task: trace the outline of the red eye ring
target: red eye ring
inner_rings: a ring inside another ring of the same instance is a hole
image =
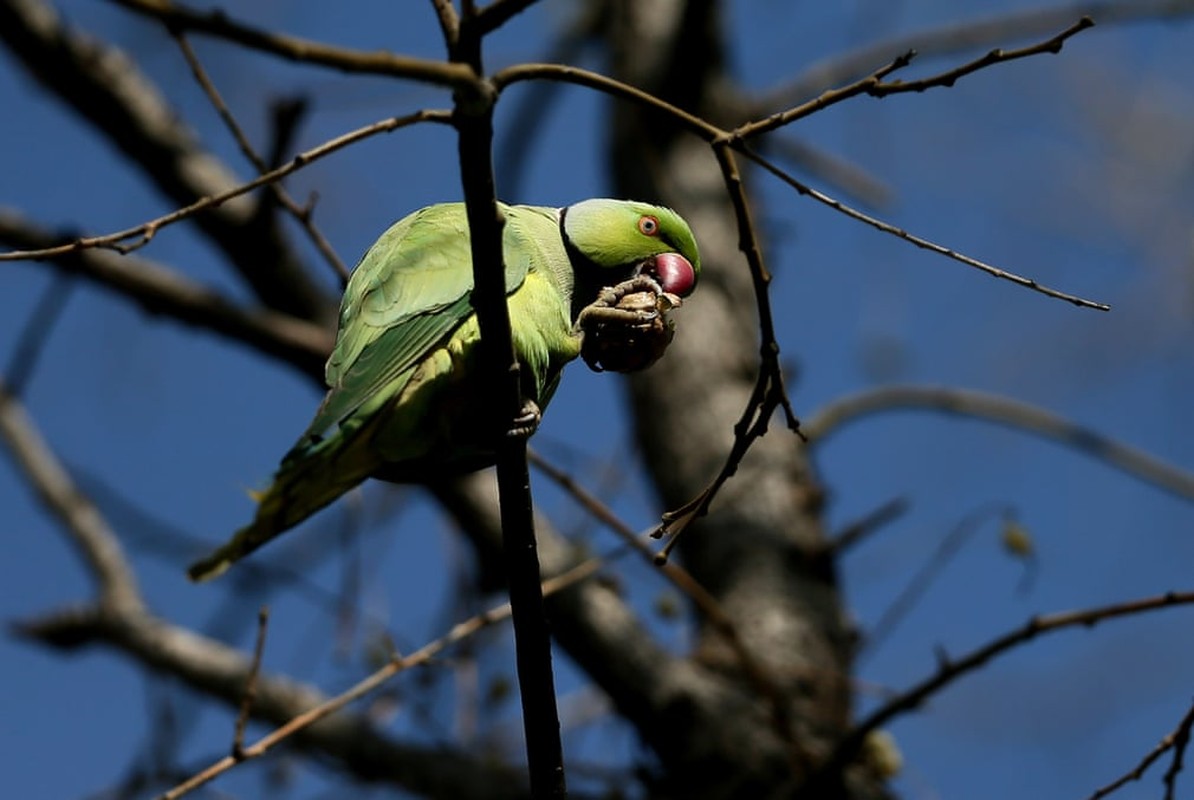
[[[643,235],[650,236],[656,236],[659,232],[659,221],[655,216],[649,215],[643,215],[638,221],[638,229]]]

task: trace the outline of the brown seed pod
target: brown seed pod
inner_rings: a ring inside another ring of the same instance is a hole
[[[657,294],[652,290],[625,293],[614,305],[595,309],[585,320],[582,356],[591,369],[598,371],[631,372],[643,369],[656,362],[667,349],[674,335],[674,322],[667,317],[667,312],[681,304],[680,297],[667,293]]]

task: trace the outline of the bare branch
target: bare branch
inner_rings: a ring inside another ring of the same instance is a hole
[[[327,329],[289,315],[265,309],[244,309],[214,290],[203,286],[157,263],[101,250],[82,250],[54,258],[50,263],[54,269],[92,281],[132,300],[152,314],[166,315],[177,321],[211,331],[246,344],[263,353],[290,363],[322,385],[323,363],[332,346],[332,333]],[[14,213],[0,209],[0,242],[36,251],[51,248],[53,242],[68,238],[41,230]]]
[[[257,691],[257,681],[260,672],[269,617],[269,606],[262,606],[258,613],[258,631],[252,660],[247,678],[234,729],[234,734],[231,752],[232,758],[239,761],[244,759],[244,735],[252,710]]]
[[[881,98],[891,94],[906,92],[920,92],[937,87],[951,87],[960,78],[990,66],[1045,53],[1058,53],[1067,39],[1095,24],[1089,17],[1084,17],[1062,32],[1038,44],[1011,51],[996,49],[975,60],[934,76],[912,81],[882,81],[886,76],[908,65],[916,54],[915,50],[909,49],[886,65],[840,89],[827,90],[816,98],[786,111],[773,114],[765,119],[744,125],[735,130],[736,134],[744,139],[774,130],[860,94]]]
[[[1006,280],[1053,298],[1063,300],[1081,307],[1109,310],[1109,306],[1043,286],[1036,281],[1001,269],[915,235],[857,210],[797,180],[743,143],[739,131],[750,126],[742,126],[735,131],[725,131],[642,90],[599,74],[573,67],[550,64],[520,64],[499,71],[493,78],[493,84],[500,90],[515,83],[528,80],[554,80],[583,85],[667,114],[676,124],[712,144],[723,143],[755,162],[800,193],[883,232],[891,234],[916,246],[979,269],[995,277]]]
[[[260,673],[252,713],[255,718],[281,726],[242,750],[241,760],[228,755],[161,797],[179,798],[246,760],[257,758],[284,741],[331,756],[357,775],[397,785],[413,793],[434,797],[519,800],[526,799],[525,781],[509,768],[437,746],[419,747],[398,742],[381,733],[367,715],[348,711],[345,707],[405,669],[426,662],[448,646],[507,616],[502,608],[460,623],[447,635],[407,657],[394,660],[341,695],[329,698],[315,688],[278,675]],[[175,677],[195,689],[223,701],[231,710],[240,706],[252,661],[232,648],[141,611],[113,615],[96,610],[73,610],[18,625],[17,633],[52,646],[71,647],[104,642],[143,664]]]
[[[1090,628],[1103,621],[1194,603],[1194,592],[1171,592],[1163,595],[1094,608],[1034,617],[1019,628],[1001,636],[957,659],[949,659],[939,654],[940,662],[935,674],[887,702],[860,721],[838,745],[834,753],[821,768],[820,774],[830,777],[856,755],[868,735],[899,715],[914,710],[954,681],[976,670],[995,658],[1043,635],[1074,627]]]
[[[225,102],[196,55],[185,35],[173,31],[174,37],[193,75],[233,137],[241,151],[259,173],[268,172],[273,165],[269,164],[259,156]],[[300,225],[342,282],[347,282],[349,272],[326,238],[315,226],[311,217],[311,210],[300,207],[291,197],[279,181],[268,185],[269,190],[276,201],[285,208]]]
[[[33,260],[60,256],[91,248],[105,248],[125,254],[147,245],[160,229],[209,209],[221,206],[228,201],[295,172],[308,164],[373,135],[390,132],[409,125],[424,122],[450,123],[451,112],[436,110],[422,110],[405,116],[386,119],[344,134],[296,156],[284,166],[263,174],[251,181],[216,195],[206,197],[178,210],[133,227],[105,235],[80,238],[68,243],[49,247],[0,253],[0,261]],[[135,240],[127,244],[121,244],[131,239]]]
[[[1077,306],[1103,311],[1111,310],[1109,305],[1050,288],[1034,280],[1002,269],[970,257],[944,246],[910,233],[905,230],[855,209],[799,181],[752,150],[743,146],[742,151],[746,156],[801,194],[885,233],[893,235],[918,247],[944,256],[950,259],[976,268],[994,277],[1011,282],[1053,298],[1065,301]]]
[[[756,731],[770,729],[768,711],[754,691],[739,694],[716,674],[692,659],[677,655],[658,643],[614,584],[599,580],[587,580],[546,596],[553,637],[657,752],[673,756],[696,750],[712,725],[735,755],[728,760],[740,764],[756,759],[788,757],[773,750],[770,739],[762,745]],[[484,570],[501,561],[500,521],[493,501],[493,475],[478,473],[466,478],[429,487],[473,542]],[[535,523],[543,574],[555,576],[579,563],[578,550],[564,541],[544,518]],[[660,720],[671,719],[673,714],[681,715],[684,724],[670,725]]]
[[[338,696],[315,703],[308,703],[306,709],[290,715],[288,720],[277,729],[241,751],[239,758],[229,756],[213,764],[163,796],[159,800],[174,800],[205,784],[242,761],[259,757],[280,743],[305,731],[312,733],[321,730],[317,723],[329,724],[325,720],[343,720],[343,716],[331,717],[352,702],[368,694],[396,675],[410,668],[426,663],[452,645],[510,616],[510,606],[508,602],[457,624],[448,633],[407,656],[393,658],[390,662]],[[542,583],[542,592],[549,595],[590,577],[600,567],[601,559],[595,558],[581,563],[565,573]],[[492,770],[500,781],[492,790],[502,795],[509,794],[522,798],[525,793],[520,780],[516,783],[506,769]],[[435,789],[428,787],[421,790],[439,796],[457,797],[449,786]],[[470,781],[473,796],[488,798],[483,788]],[[395,765],[397,784],[410,786],[401,778],[401,767]],[[475,777],[478,785],[490,778],[480,775]]]
[[[904,587],[892,601],[866,633],[859,651],[860,655],[873,653],[883,642],[914,606],[936,577],[969,539],[980,530],[983,522],[995,517],[1002,516],[1006,518],[1012,514],[1012,510],[1003,505],[987,505],[970,512],[954,525],[920,567],[907,581]]]
[[[259,30],[231,18],[222,11],[198,12],[165,0],[110,0],[115,4],[141,15],[159,20],[172,30],[191,31],[235,42],[251,49],[272,54],[291,61],[321,65],[345,72],[394,76],[452,88],[468,87],[476,82],[476,76],[467,65],[419,58],[380,51],[368,52],[336,47],[305,39]]]
[[[8,0],[0,3],[0,37],[30,73],[96,129],[137,168],[175,206],[191,204],[201,198],[222,195],[239,182],[222,163],[207,152],[150,79],[122,51],[68,27],[58,19],[53,9],[41,0]],[[267,305],[310,320],[327,316],[328,306],[322,289],[313,281],[273,220],[259,216],[257,203],[230,193],[226,202],[195,218],[195,223],[226,256]]]
[[[789,429],[803,439],[799,422],[788,398],[779,361],[779,346],[775,336],[768,291],[771,277],[764,264],[742,179],[728,141],[723,139],[714,144],[714,150],[736,218],[740,250],[746,258],[750,271],[759,318],[760,338],[760,366],[756,383],[742,415],[734,427],[734,442],[720,471],[707,488],[679,508],[666,512],[654,535],[671,537],[656,557],[657,563],[665,562],[684,530],[693,522],[706,514],[712,501],[726,481],[734,475],[753,442],[764,435],[775,412],[782,408]]]
[[[814,99],[782,112],[777,112],[763,119],[742,125],[734,130],[734,134],[743,140],[773,131],[845,100],[864,94],[871,93],[881,82],[884,77],[907,66],[917,54],[914,50],[908,50],[868,75],[842,87],[827,90]]]
[[[58,519],[68,539],[98,585],[100,607],[106,611],[126,613],[140,612],[143,607],[136,580],[117,538],[97,508],[75,485],[67,471],[44,440],[17,398],[10,393],[0,376],[0,435],[7,445],[15,462],[48,511]]]
[[[795,745],[794,734],[782,690],[758,659],[750,652],[739,634],[734,622],[717,601],[686,569],[674,563],[658,564],[650,547],[639,535],[614,514],[612,510],[587,491],[572,477],[532,451],[528,454],[532,464],[568,493],[591,515],[616,534],[621,541],[649,563],[657,564],[659,571],[670,583],[691,600],[696,609],[706,617],[735,653],[743,671],[760,695],[769,701],[777,734],[783,739]]]
[[[1140,780],[1149,767],[1166,752],[1179,746],[1184,747],[1189,739],[1191,728],[1194,724],[1194,706],[1190,706],[1175,730],[1166,735],[1132,770],[1094,792],[1087,800],[1100,800],[1116,791],[1131,781]],[[1165,776],[1167,799],[1172,794],[1172,782],[1168,771]],[[1175,764],[1181,764],[1175,750]]]
[[[1052,440],[1103,461],[1145,482],[1186,500],[1194,500],[1194,474],[1113,439],[1093,429],[1080,425],[1039,407],[1002,396],[970,390],[942,387],[892,386],[862,392],[836,401],[813,416],[804,426],[811,445],[818,446],[848,423],[875,414],[897,410],[926,410],[977,418]]]
[[[488,88],[480,93],[457,92],[455,102],[459,164],[470,239],[473,282],[472,302],[480,335],[480,366],[485,382],[496,393],[491,425],[497,442],[496,457],[503,552],[515,640],[515,654],[532,795],[538,800],[567,797],[551,652],[551,642],[541,589],[540,565],[537,551],[526,437],[510,434],[518,419],[527,412],[522,391],[521,366],[514,349],[507,299],[502,237],[505,220],[497,202],[492,160],[493,116],[497,93]],[[480,71],[482,37],[486,31],[482,16],[473,16],[467,4],[453,58],[467,61]]]
[[[1185,754],[1191,738],[1191,729],[1194,725],[1194,709],[1191,709],[1183,719],[1173,734],[1173,759],[1163,778],[1165,789],[1164,800],[1175,800],[1176,780],[1182,769]]]
[[[872,70],[874,64],[889,60],[897,54],[914,50],[923,58],[970,52],[1011,40],[1044,35],[1082,16],[1091,17],[1101,26],[1142,20],[1180,18],[1194,13],[1194,0],[1111,0],[1107,2],[1081,2],[1049,8],[1002,14],[981,20],[974,20],[916,32],[862,46],[850,52],[833,56],[807,69],[793,81],[771,92],[758,100],[755,107],[764,109],[790,106],[830,87],[854,81]]]
[[[1060,52],[1066,40],[1080,32],[1094,26],[1094,22],[1089,16],[1084,16],[1071,26],[1046,41],[1028,47],[1007,51],[1000,49],[991,50],[985,55],[968,63],[934,76],[919,80],[882,82],[868,89],[868,94],[879,98],[903,92],[921,92],[930,88],[943,87],[952,87],[958,79],[995,64],[1008,62],[1045,53],[1056,54]]]
[[[459,18],[454,6],[452,0],[430,0],[436,12],[449,54],[457,44],[459,36]]]

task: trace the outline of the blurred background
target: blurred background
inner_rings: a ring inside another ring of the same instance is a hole
[[[895,384],[980,390],[1035,405],[1185,470],[1194,470],[1194,348],[1194,3],[868,2],[818,4],[749,0],[722,5],[727,67],[743,102],[769,112],[820,93],[826,70],[881,42],[923,50],[904,78],[934,74],[1000,47],[1043,41],[1089,10],[1100,24],[1068,41],[1061,53],[992,66],[943,89],[878,99],[861,96],[770,135],[768,152],[804,181],[913,233],[1065,291],[1112,305],[1109,313],[1075,307],[990,277],[850,220],[756,170],[747,176],[774,281],[770,291],[793,407],[806,422],[848,396]],[[475,591],[468,545],[418,491],[372,484],[253,559],[278,571],[231,573],[223,583],[192,586],[182,568],[252,516],[248,490],[263,485],[321,397],[308,378],[243,346],[150,314],[99,286],[62,277],[44,262],[0,264],[0,364],[36,424],[121,536],[149,607],[169,620],[251,650],[258,605],[271,605],[265,666],[336,693],[367,672],[390,641],[409,652],[500,597]],[[844,554],[838,564],[846,612],[865,635],[886,617],[883,635],[861,649],[852,683],[859,712],[934,672],[937,648],[957,656],[1043,612],[1089,607],[1191,588],[1194,508],[1189,499],[1053,440],[962,416],[890,408],[842,426],[812,448],[831,532],[894,500],[906,511]],[[904,798],[1085,797],[1132,767],[1182,720],[1194,696],[1193,609],[1179,608],[1045,637],[960,680],[890,726],[905,763],[890,788]],[[64,654],[12,636],[0,637],[0,743],[11,798],[150,796],[227,751],[234,714],[102,646]],[[0,205],[48,229],[98,233],[125,228],[174,208],[119,151],[42,86],[6,48],[0,55]],[[285,185],[300,202],[317,194],[314,219],[349,266],[399,216],[460,195],[454,135],[429,124],[372,138],[297,172]],[[195,35],[195,50],[251,141],[268,150],[273,102],[298,97],[306,104],[291,153],[387,116],[451,105],[445,90],[287,63]],[[517,761],[521,733],[508,627],[496,626],[434,666],[402,675],[365,704],[396,736],[426,742],[455,741]],[[608,100],[567,85],[525,119],[527,86],[506,93],[497,113],[498,195],[510,202],[557,205],[614,192],[606,160]],[[641,530],[655,523],[662,508],[639,464],[620,378],[572,365],[533,444]],[[8,554],[0,561],[1,615],[11,623],[87,600],[92,582],[10,459],[0,459],[0,512]],[[108,3],[61,1],[53,5],[70,25],[122,50],[155,85],[210,152],[246,180],[254,175],[161,26]],[[339,45],[441,58],[444,48],[430,3],[262,1],[227,10],[254,25]],[[571,785],[597,788],[652,757],[574,664],[556,656]],[[554,49],[589,9],[564,0],[536,3],[486,42],[487,68],[553,58],[602,69],[599,45]],[[211,796],[335,797],[351,778],[334,766],[286,751],[221,779]],[[251,305],[255,296],[193,224],[165,228],[138,254]],[[660,642],[683,653],[693,633],[675,590],[635,559],[616,564],[622,590]],[[536,480],[536,500],[561,530],[600,553],[616,543],[547,480]],[[1158,797],[1166,759],[1116,797]],[[967,43],[960,32],[991,19],[1008,22],[1007,37]],[[292,235],[326,291],[338,284],[301,235]],[[1030,556],[1007,547],[1009,519],[1030,538]],[[678,335],[702,323],[696,304],[677,313]],[[911,582],[923,590],[905,613],[889,614]],[[511,158],[512,137],[533,136],[523,162]],[[393,796],[397,790],[361,784],[353,796]],[[1176,797],[1194,797],[1194,777],[1180,776]],[[861,75],[900,48],[876,51]],[[1042,11],[1059,12],[1057,24],[1032,22]]]

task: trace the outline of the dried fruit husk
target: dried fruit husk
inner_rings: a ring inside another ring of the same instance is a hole
[[[634,312],[636,318],[611,317],[600,319],[586,327],[582,350],[582,356],[589,367],[597,371],[632,372],[644,369],[658,361],[672,341],[675,328],[674,322],[667,316],[667,312],[681,304],[680,298],[669,293],[657,294],[652,291],[626,293],[613,308],[621,311]]]

